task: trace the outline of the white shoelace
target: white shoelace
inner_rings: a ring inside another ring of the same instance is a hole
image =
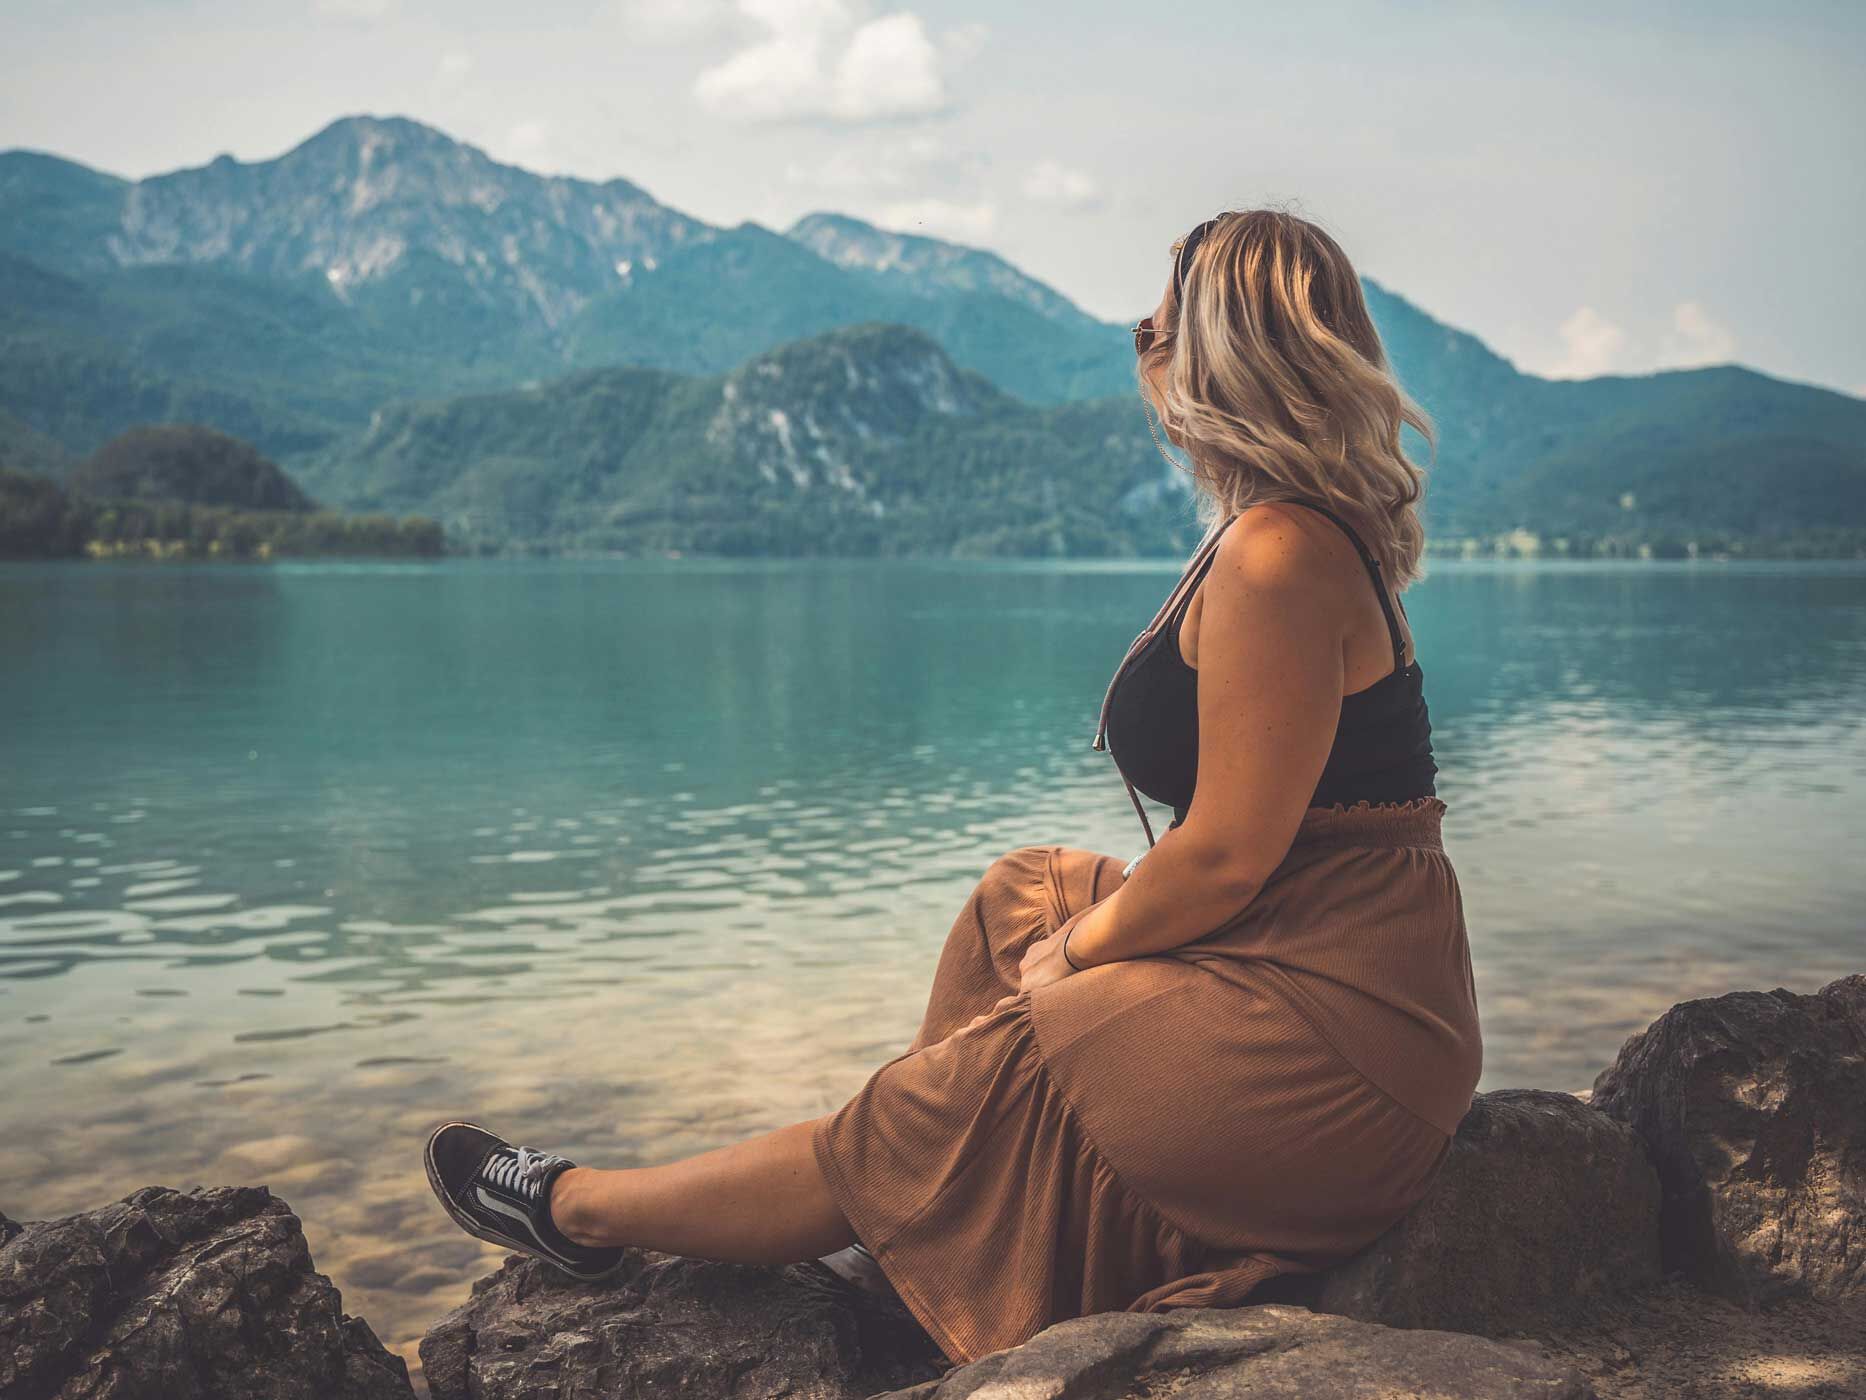
[[[505,1151],[496,1149],[491,1158],[481,1169],[483,1179],[504,1189],[517,1192],[534,1201],[538,1196],[543,1175],[552,1166],[559,1163],[569,1165],[568,1159],[556,1154],[546,1154],[524,1146],[516,1146],[507,1156]]]

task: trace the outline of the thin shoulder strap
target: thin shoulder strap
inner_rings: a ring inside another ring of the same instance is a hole
[[[1229,515],[1213,522],[1183,570],[1179,580],[1150,622],[1134,639],[1110,680],[1104,696],[1092,745],[1097,750],[1107,750],[1106,733],[1113,699],[1124,672],[1162,627],[1168,625],[1182,604],[1187,601],[1215,557],[1218,545],[1234,515]],[[1134,785],[1124,772],[1116,755],[1116,766],[1145,833],[1149,850],[1156,842],[1152,828]]]
[[[1123,672],[1170,619],[1183,601],[1188,600],[1213,559],[1225,529],[1235,516],[1228,516],[1213,523],[1183,569],[1180,578],[1149,622],[1132,641],[1110,680],[1104,696],[1092,745],[1097,751],[1107,748],[1104,741],[1111,704]]]
[[[1289,501],[1309,508],[1329,517],[1347,534],[1361,558],[1373,583],[1389,632],[1394,652],[1396,669],[1403,669],[1404,639],[1385,586],[1378,561],[1366,547],[1359,535],[1345,519],[1328,507],[1304,498],[1290,497]]]
[[[1185,616],[1189,611],[1190,603],[1198,587],[1209,573],[1215,563],[1217,550],[1213,548],[1206,553],[1204,557],[1188,575],[1189,586],[1180,592],[1163,625],[1169,629],[1176,629],[1182,624]]]
[[[1189,560],[1175,586],[1152,620],[1135,641],[1136,650],[1161,628],[1170,624],[1188,605],[1193,594],[1215,560],[1218,547],[1226,528],[1236,516],[1226,516],[1212,524]]]

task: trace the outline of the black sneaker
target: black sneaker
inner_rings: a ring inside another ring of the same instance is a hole
[[[843,1281],[865,1292],[886,1297],[898,1297],[896,1291],[871,1252],[858,1240],[844,1249],[829,1255],[819,1257],[818,1262],[827,1267]]]
[[[530,1254],[581,1280],[600,1280],[617,1270],[627,1254],[622,1247],[589,1247],[572,1242],[555,1227],[549,1209],[551,1188],[557,1176],[575,1164],[561,1156],[512,1145],[475,1124],[449,1122],[429,1137],[424,1154],[430,1185],[452,1218],[469,1234],[502,1247]]]

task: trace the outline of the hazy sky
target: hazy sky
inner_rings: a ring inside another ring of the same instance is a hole
[[[1133,318],[1157,298],[1171,239],[1219,208],[1276,202],[1328,227],[1365,273],[1537,374],[1614,373],[1735,360],[1779,376],[1865,394],[1866,6],[1856,2],[1643,4],[1078,3],[792,0],[0,0],[0,44],[11,56],[0,95],[0,146],[46,149],[126,176],[281,153],[341,114],[408,114],[530,169],[636,180],[662,201],[716,223],[753,219],[777,227],[818,208],[988,246],[1108,318]]]

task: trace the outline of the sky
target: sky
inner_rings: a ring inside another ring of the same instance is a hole
[[[717,224],[754,220],[776,228],[821,209],[993,249],[1102,317],[1131,321],[1158,299],[1174,238],[1218,210],[1272,204],[1316,221],[1340,242],[1361,272],[1537,375],[1572,377],[1738,362],[1779,377],[1865,395],[1866,6],[1858,3],[1339,3],[913,0],[499,0],[0,0],[0,47],[12,56],[0,95],[0,147],[45,150],[125,176],[280,154],[341,115],[413,116],[514,164],[549,173],[634,180],[663,202]]]

